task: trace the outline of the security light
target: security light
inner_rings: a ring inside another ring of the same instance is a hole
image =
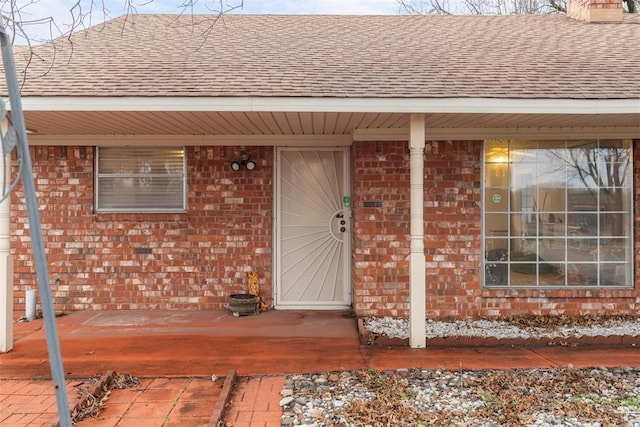
[[[249,171],[253,171],[256,167],[256,163],[253,161],[246,158],[240,161],[233,161],[231,164],[231,169],[234,171],[238,171],[243,167],[244,167]]]

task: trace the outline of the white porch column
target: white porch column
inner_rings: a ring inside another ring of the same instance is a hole
[[[12,257],[10,251],[10,198],[0,203],[0,353],[5,353],[13,349],[13,268]],[[3,162],[0,153],[0,180],[9,176],[11,155],[6,156],[6,165],[7,169],[5,172],[5,163]],[[2,190],[0,190],[0,199],[2,194]]]
[[[426,265],[424,251],[424,160],[425,138],[425,114],[411,114],[410,121],[409,145],[410,151],[410,279],[410,316],[409,343],[411,348],[426,348],[426,335],[425,331],[426,323],[426,305],[425,272]]]

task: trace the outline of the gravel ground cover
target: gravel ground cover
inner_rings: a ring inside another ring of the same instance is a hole
[[[409,369],[382,372],[373,370],[328,372],[288,376],[282,391],[282,426],[477,426],[592,427],[625,426],[640,427],[640,367],[575,369],[571,366],[561,369],[527,369],[460,371]],[[632,316],[522,316],[506,319],[428,320],[425,333],[427,337],[547,338],[593,336],[640,336],[640,320]],[[401,338],[408,338],[408,324],[406,320],[386,318],[365,319],[364,326],[375,334]]]
[[[427,338],[446,337],[493,337],[501,339],[559,338],[597,336],[640,336],[640,318],[634,316],[620,315],[608,316],[523,316],[500,319],[427,319],[425,333]],[[382,317],[384,318],[370,318],[364,319],[364,327],[372,333],[386,336],[390,338],[409,338],[408,319]]]
[[[563,426],[583,427],[610,426],[640,426],[640,368],[598,369],[535,369],[468,371],[455,371],[412,369],[383,372],[371,370],[321,373],[288,377],[283,388],[281,404],[283,408],[282,426]]]

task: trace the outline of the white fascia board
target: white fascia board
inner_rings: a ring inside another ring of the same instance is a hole
[[[22,106],[24,111],[156,111],[172,111],[176,112],[189,111],[251,111],[251,98],[212,98],[168,97],[22,97]]]
[[[295,97],[24,97],[22,103],[24,111],[190,111],[297,112],[350,112],[401,113],[468,113],[557,114],[619,114],[640,113],[640,99],[515,99],[493,98],[349,98]]]

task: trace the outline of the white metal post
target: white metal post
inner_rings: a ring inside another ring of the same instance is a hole
[[[12,257],[10,251],[10,197],[7,197],[4,201],[0,202],[0,353],[5,353],[13,350],[13,272]],[[4,162],[0,156],[0,178],[1,182],[7,183],[10,175],[10,155],[6,155]],[[3,195],[0,189],[0,200]]]
[[[410,279],[410,314],[409,343],[412,348],[426,348],[426,289],[425,270],[426,266],[424,250],[424,160],[425,138],[425,114],[410,114],[410,133],[409,137],[410,159]]]

